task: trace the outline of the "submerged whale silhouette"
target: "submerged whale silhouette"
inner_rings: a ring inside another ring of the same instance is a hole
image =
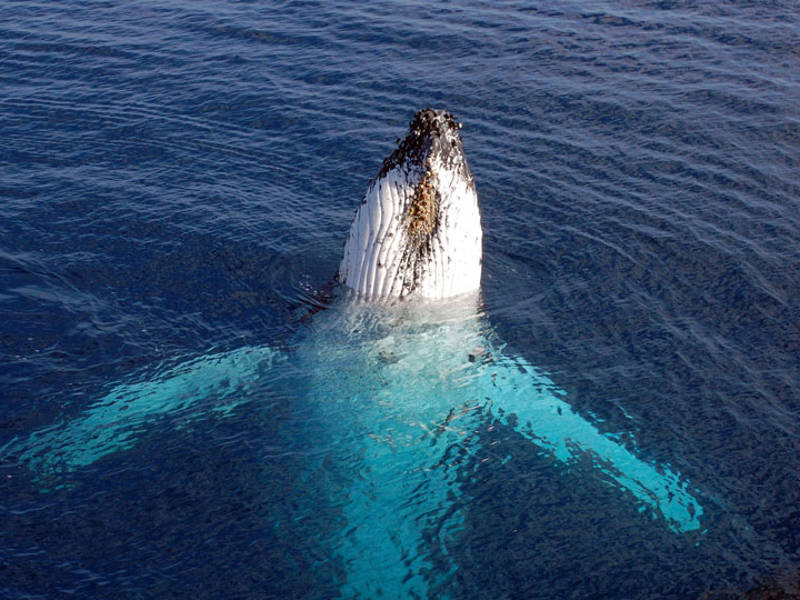
[[[427,597],[458,568],[452,559],[431,563],[422,529],[434,523],[444,553],[463,520],[458,501],[458,464],[481,453],[478,425],[494,421],[514,430],[561,463],[587,459],[597,468],[601,481],[618,486],[621,496],[660,517],[676,534],[699,529],[704,511],[679,473],[647,461],[571,409],[563,390],[524,358],[504,353],[479,307],[478,291],[481,273],[481,229],[476,190],[463,151],[458,122],[447,112],[423,109],[412,119],[408,135],[385,161],[360,204],[346,243],[338,277],[343,286],[331,307],[319,313],[298,333],[294,351],[282,352],[265,345],[202,356],[140,381],[119,383],[76,418],[12,439],[0,453],[28,467],[41,478],[81,468],[104,456],[134,446],[137,435],[160,415],[179,412],[192,419],[212,411],[224,414],[238,410],[243,391],[267,371],[291,367],[303,376],[302,402],[312,407],[341,455],[332,457],[348,476],[343,511],[347,524],[329,545],[347,572],[339,591],[341,598]]]

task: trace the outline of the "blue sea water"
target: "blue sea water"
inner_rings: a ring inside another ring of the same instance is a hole
[[[708,590],[745,590],[756,581],[800,570],[800,54],[800,13],[796,2],[439,3],[401,2],[24,2],[0,2],[0,447],[54,423],[73,420],[120,383],[144,380],[210,353],[265,346],[291,352],[309,305],[336,272],[346,234],[360,197],[417,108],[446,108],[458,116],[481,204],[484,237],[483,310],[500,340],[549,375],[573,410],[647,459],[681,474],[703,502],[702,530],[678,533],[580,466],[558,464],[505,426],[483,428],[480,442],[493,451],[463,475],[464,519],[451,553],[458,568],[439,592],[454,598],[698,598]],[[324,478],[307,475],[326,449],[297,443],[312,425],[297,416],[298,374],[275,368],[226,411],[165,414],[141,430],[135,443],[47,484],[7,452],[0,463],[0,596],[11,598],[329,598],[344,569],[322,541],[341,520],[341,507],[325,494]]]

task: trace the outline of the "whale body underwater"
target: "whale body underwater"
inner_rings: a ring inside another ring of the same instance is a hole
[[[564,391],[523,357],[504,352],[479,305],[483,237],[476,188],[463,151],[459,122],[446,112],[428,109],[417,112],[404,139],[385,161],[362,199],[345,244],[334,302],[308,319],[287,352],[264,344],[201,356],[149,377],[118,382],[75,418],[17,436],[0,450],[2,457],[30,468],[33,478],[52,489],[59,476],[87,466],[104,456],[133,447],[139,434],[166,414],[181,413],[189,421],[210,413],[224,415],[255,407],[242,399],[242,391],[269,371],[281,370],[302,375],[298,401],[309,407],[343,455],[330,457],[347,481],[342,502],[345,525],[328,541],[327,553],[343,565],[344,578],[338,584],[340,598],[404,598],[442,596],[441,590],[459,567],[447,553],[465,519],[459,505],[459,464],[482,453],[477,427],[488,422],[515,431],[558,464],[588,460],[597,471],[599,481],[619,489],[619,502],[633,502],[678,535],[702,529],[703,509],[687,481],[666,465],[657,465],[571,409]],[[422,532],[434,524],[440,547],[436,567],[425,548],[431,539]]]

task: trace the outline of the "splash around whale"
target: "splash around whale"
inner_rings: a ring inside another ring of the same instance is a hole
[[[455,119],[448,112],[426,109],[415,114],[406,137],[384,162],[360,204],[345,244],[338,277],[343,287],[334,303],[301,327],[288,353],[264,344],[200,356],[150,377],[130,377],[110,384],[107,392],[74,418],[35,431],[21,432],[0,449],[1,458],[29,467],[35,479],[51,489],[60,476],[136,445],[137,435],[166,414],[181,413],[184,422],[258,408],[242,392],[267,372],[278,370],[297,374],[294,401],[304,419],[310,414],[325,425],[323,435],[332,441],[327,458],[345,484],[329,492],[342,500],[343,527],[320,541],[324,553],[342,564],[343,579],[336,584],[340,598],[447,598],[459,566],[447,549],[465,523],[461,487],[463,472],[482,452],[480,428],[494,423],[524,438],[556,464],[590,463],[597,474],[596,485],[617,487],[620,502],[634,503],[678,535],[701,531],[704,511],[688,481],[667,465],[657,465],[614,436],[601,433],[596,424],[572,410],[565,393],[547,375],[524,358],[504,351],[480,307],[481,229],[477,195]],[[438,542],[435,560],[429,547],[430,531],[435,531]]]

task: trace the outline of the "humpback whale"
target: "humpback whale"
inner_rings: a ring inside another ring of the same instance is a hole
[[[416,113],[405,137],[382,164],[356,211],[339,267],[337,296],[327,309],[317,312],[301,327],[291,350],[281,351],[269,346],[251,346],[198,357],[150,377],[120,381],[75,418],[14,437],[0,451],[3,458],[24,465],[43,481],[92,464],[100,458],[135,446],[137,436],[160,416],[180,412],[188,420],[258,408],[241,402],[242,391],[268,371],[288,368],[301,375],[296,398],[325,425],[322,435],[334,441],[331,459],[346,485],[335,491],[342,506],[343,528],[327,541],[330,554],[343,565],[344,579],[337,582],[340,598],[437,598],[459,567],[447,551],[464,523],[458,469],[481,452],[479,426],[488,423],[516,432],[558,465],[587,460],[597,471],[599,484],[618,488],[620,502],[633,502],[678,535],[701,529],[704,511],[688,481],[667,465],[656,464],[572,409],[566,393],[545,373],[523,357],[506,351],[481,309],[479,295],[482,255],[482,235],[476,187],[464,154],[459,124],[449,112],[427,109]],[[435,562],[426,548],[434,529],[440,554]]]

